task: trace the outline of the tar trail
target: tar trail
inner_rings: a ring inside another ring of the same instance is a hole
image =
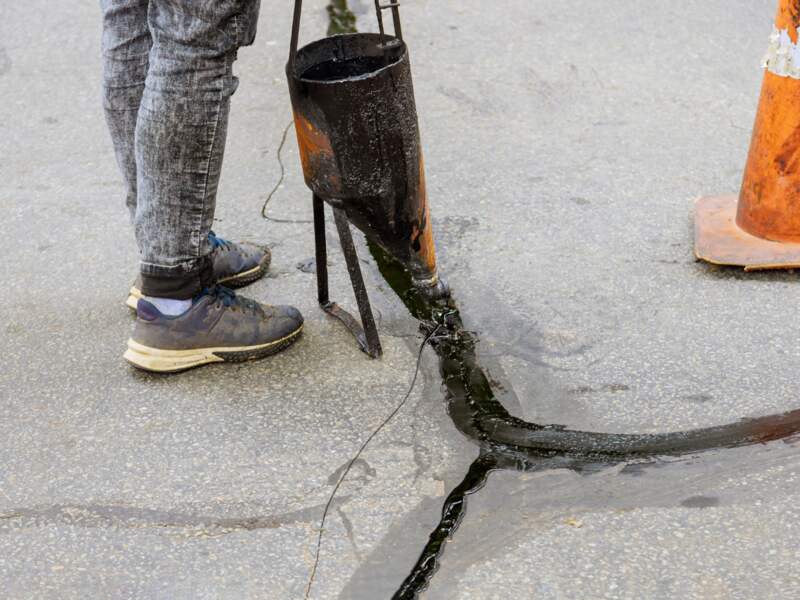
[[[477,356],[478,336],[464,327],[454,294],[438,293],[446,289],[438,278],[424,184],[424,175],[406,48],[398,34],[399,44],[384,43],[382,22],[380,35],[337,36],[315,42],[297,51],[297,38],[301,3],[297,0],[291,59],[287,69],[306,181],[314,193],[319,303],[331,314],[343,320],[357,336],[364,350],[379,357],[380,347],[352,241],[348,221],[367,234],[368,245],[382,275],[420,324],[425,337],[419,353],[429,344],[438,358],[448,414],[460,432],[479,447],[479,455],[462,481],[446,498],[440,523],[430,535],[418,561],[393,597],[406,600],[416,598],[432,580],[446,545],[466,514],[467,497],[484,486],[491,471],[501,469],[524,471],[564,468],[585,472],[620,463],[653,461],[659,458],[764,443],[800,433],[800,410],[716,427],[663,434],[613,434],[569,429],[561,425],[532,423],[512,416],[499,400]],[[328,299],[323,201],[332,205],[367,337],[355,320]],[[353,143],[353,123],[363,124],[365,132],[372,131],[375,120],[348,109],[354,103],[367,110],[359,100],[368,92],[385,138],[381,138],[380,170],[365,150],[375,137],[363,133],[363,145]],[[334,0],[328,8],[331,33],[355,32],[355,19],[344,0]],[[400,411],[411,393],[419,368],[419,357],[409,391],[388,418],[364,443],[351,465],[383,426]],[[315,564],[306,593],[308,597],[316,569],[327,508],[319,534]],[[376,210],[388,206],[412,207],[411,211],[388,214]],[[392,7],[398,33],[397,4],[376,2],[377,11]],[[331,496],[331,500],[347,474],[345,470]]]
[[[479,364],[476,352],[477,335],[464,329],[455,300],[431,301],[417,291],[405,269],[376,245],[368,244],[383,276],[413,315],[421,321],[421,327],[424,332],[438,331],[428,340],[438,357],[449,416],[460,431],[479,446],[480,454],[461,483],[450,493],[444,504],[441,521],[432,533],[417,563],[394,597],[400,599],[416,598],[433,576],[447,541],[457,529],[466,511],[466,497],[484,486],[490,471],[498,469],[529,471],[556,468],[570,468],[580,471],[589,471],[615,464],[763,443],[786,438],[800,432],[800,411],[741,421],[723,426],[664,434],[616,434],[571,430],[559,425],[530,423],[510,415],[495,395],[487,375]]]

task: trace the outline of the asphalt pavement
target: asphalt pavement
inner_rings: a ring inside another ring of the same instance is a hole
[[[386,352],[381,361],[368,360],[341,326],[316,307],[314,277],[305,266],[314,253],[310,201],[291,131],[278,155],[291,116],[284,74],[292,7],[264,2],[257,44],[241,51],[215,229],[221,236],[269,243],[275,255],[271,274],[246,292],[259,300],[298,305],[308,322],[302,341],[279,356],[254,364],[211,366],[168,378],[138,373],[121,359],[133,319],[123,303],[138,261],[100,103],[99,12],[96,2],[57,3],[35,0],[0,7],[0,197],[4,292],[0,310],[4,354],[0,375],[0,588],[3,598],[302,599],[314,561],[322,511],[346,463],[400,401],[412,380],[421,338],[417,324],[385,282],[359,235],[357,241]],[[642,1],[414,0],[403,4],[404,32],[411,50],[431,206],[441,264],[467,325],[480,336],[480,360],[512,414],[527,420],[603,432],[666,432],[718,425],[799,408],[796,272],[751,274],[697,263],[692,255],[692,205],[698,195],[736,192],[746,157],[774,6],[774,0]],[[425,599],[588,598],[796,598],[799,593],[800,445],[789,439],[768,444],[581,473],[563,469],[492,472],[485,488],[471,497],[464,522],[449,544]],[[369,445],[330,507],[311,598],[372,600],[391,597],[412,567],[437,521],[444,499],[479,453],[448,417],[436,357],[426,350],[420,378],[401,413]],[[327,26],[326,0],[307,1],[302,39],[320,38]],[[343,258],[331,252],[332,297],[354,308]],[[369,0],[350,0],[361,30],[375,29]],[[267,214],[291,223],[262,220],[261,204],[280,180]]]

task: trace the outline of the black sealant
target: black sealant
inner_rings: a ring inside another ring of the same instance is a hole
[[[654,460],[660,457],[693,454],[716,449],[731,448],[783,439],[800,433],[800,410],[709,428],[662,434],[617,434],[572,430],[559,425],[531,423],[510,415],[494,393],[489,379],[478,361],[476,350],[479,340],[476,334],[465,329],[453,297],[437,300],[427,297],[415,288],[409,271],[368,238],[368,245],[382,275],[414,317],[418,319],[439,359],[439,367],[446,395],[448,413],[459,431],[480,447],[480,455],[473,463],[462,481],[448,496],[444,503],[440,522],[431,534],[416,564],[393,597],[399,600],[414,600],[427,587],[435,573],[447,542],[454,534],[466,514],[467,497],[485,486],[491,470],[502,469],[525,471],[560,468],[588,471],[615,464]],[[356,20],[345,0],[333,0],[327,8],[331,19],[329,34],[356,32]]]
[[[466,511],[466,497],[484,486],[490,471],[497,469],[528,471],[555,468],[569,468],[582,471],[618,464],[670,456],[680,456],[718,449],[738,447],[783,439],[800,433],[800,410],[737,422],[722,426],[663,434],[617,434],[572,430],[560,425],[531,423],[510,415],[495,395],[488,377],[478,361],[476,348],[479,341],[476,334],[465,329],[454,298],[434,302],[413,287],[410,273],[376,244],[367,243],[383,277],[401,299],[413,316],[420,320],[423,331],[429,332],[435,327],[445,331],[431,338],[430,343],[438,356],[449,415],[460,432],[479,446],[481,453],[460,485],[455,488],[444,503],[441,521],[431,535],[412,571],[393,597],[404,600],[416,598],[427,586],[434,575],[448,539],[455,533]]]

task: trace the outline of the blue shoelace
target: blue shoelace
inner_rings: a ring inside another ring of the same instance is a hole
[[[218,238],[213,231],[209,231],[208,238],[213,250],[221,247],[226,249],[231,246],[231,242],[219,237]]]
[[[215,285],[215,286],[204,288],[195,296],[194,301],[197,301],[206,296],[210,296],[214,298],[225,306],[228,307],[238,303],[239,299],[235,292],[233,290],[220,285]]]
[[[231,289],[220,285],[216,285],[208,288],[204,288],[194,299],[194,303],[206,296],[210,296],[223,305],[228,308],[232,307],[241,309],[245,311],[249,310],[256,314],[263,316],[265,314],[260,304],[253,300],[239,296]]]

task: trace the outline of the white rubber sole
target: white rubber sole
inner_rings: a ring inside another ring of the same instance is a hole
[[[129,290],[129,294],[125,302],[126,306],[135,311],[137,308],[138,301],[142,296],[141,291],[134,286]]]
[[[217,283],[221,285],[229,284],[246,285],[247,283],[251,283],[262,276],[262,272],[266,274],[266,269],[263,265],[259,265],[251,269],[226,278],[220,279]]]
[[[165,350],[149,347],[129,339],[123,358],[137,368],[148,371],[160,373],[173,373],[183,371],[204,365],[221,362],[242,362],[263,358],[277,353],[291,345],[300,335],[303,329],[302,324],[298,329],[282,339],[256,346],[207,348],[186,350]]]

